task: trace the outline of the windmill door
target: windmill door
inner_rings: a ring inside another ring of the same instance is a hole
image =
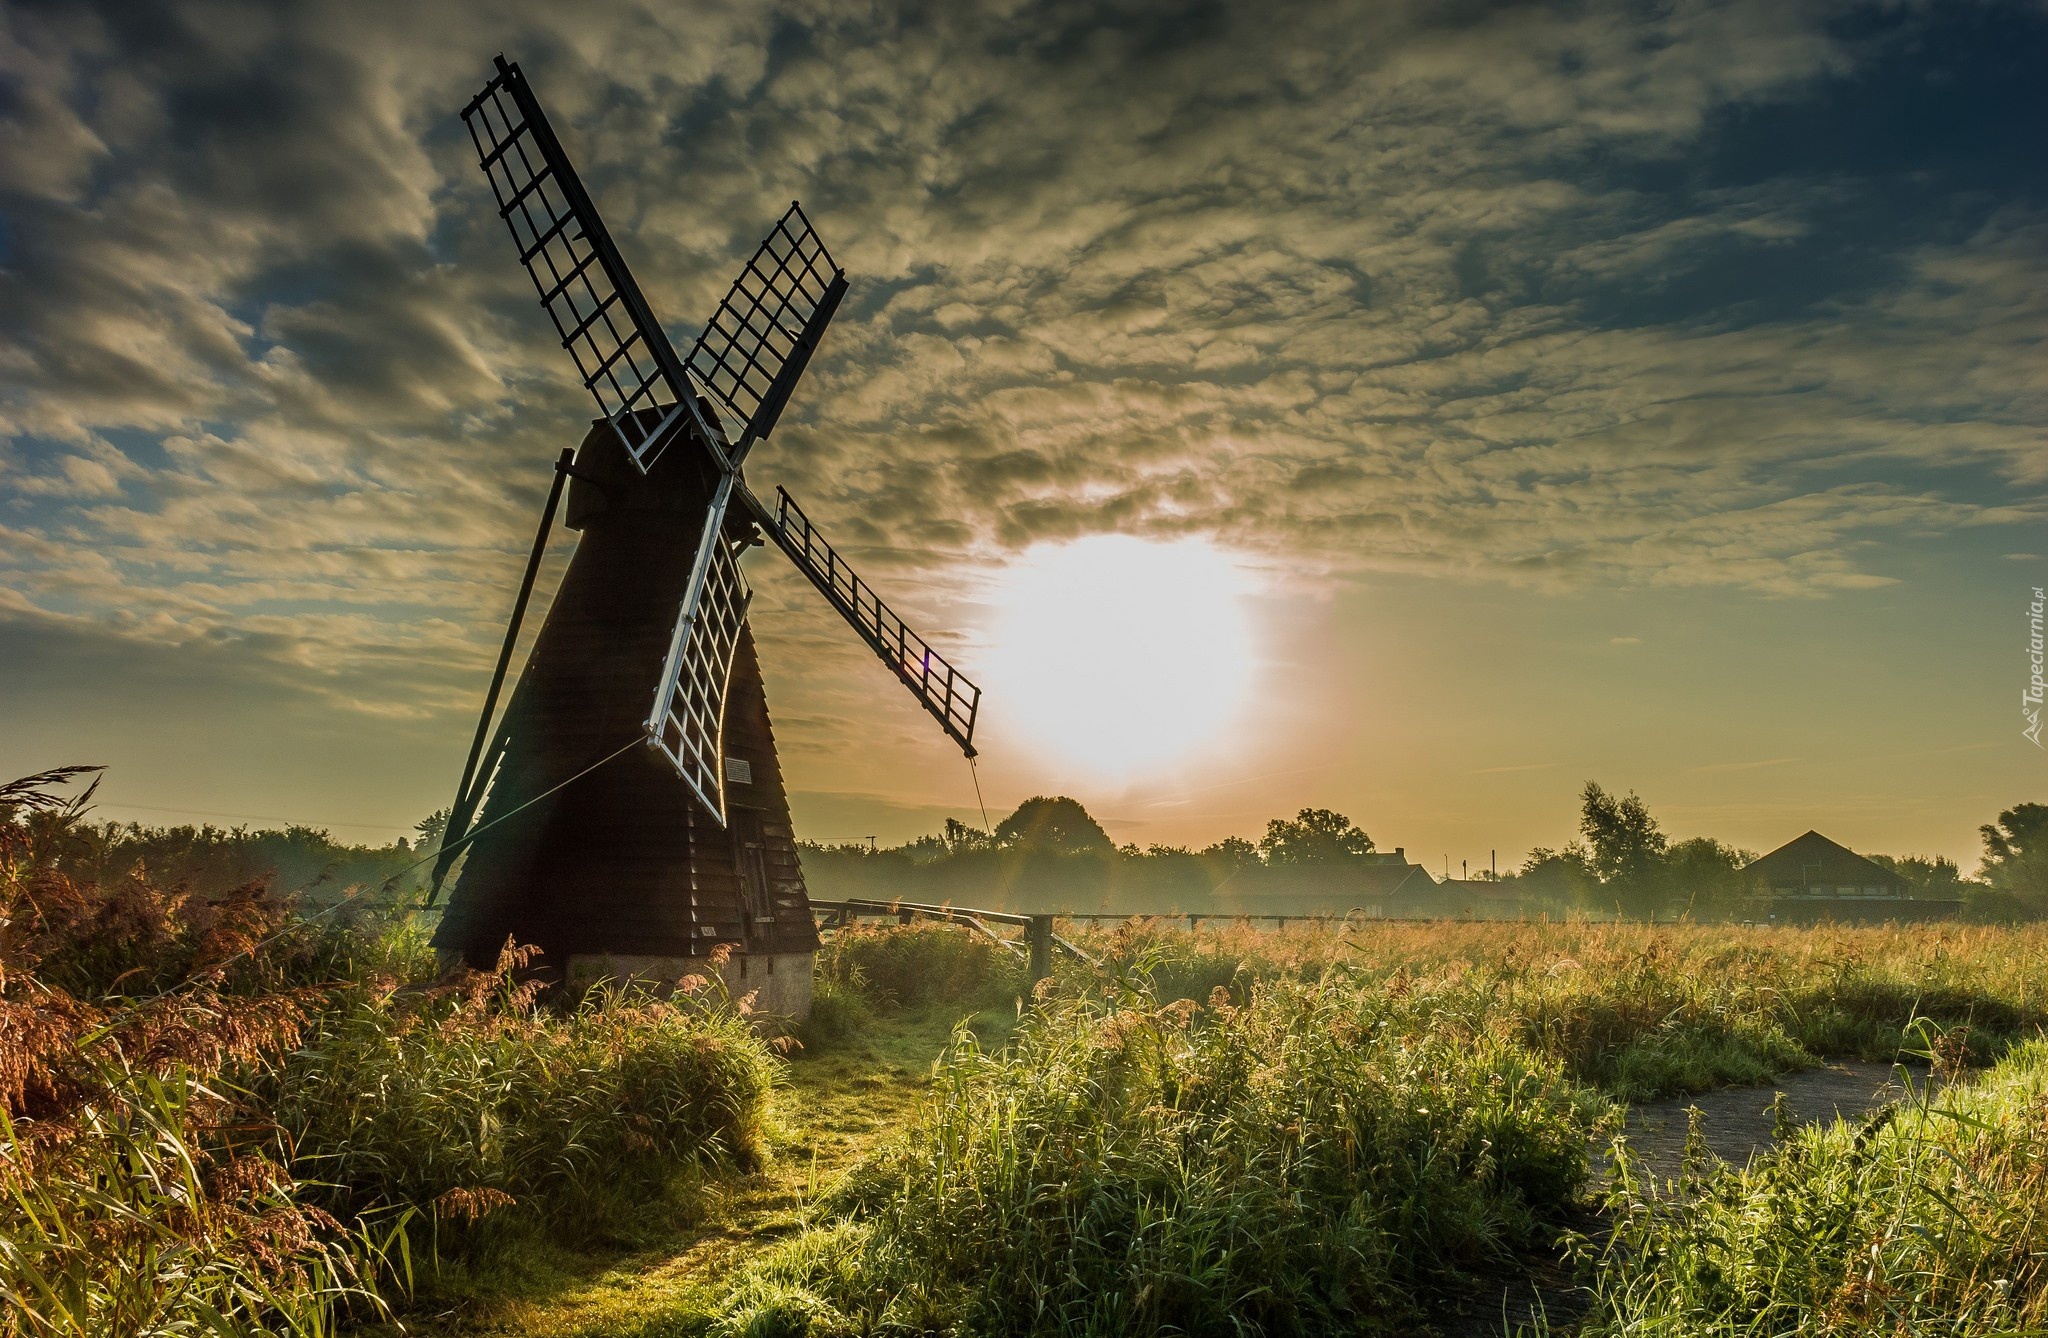
[[[729,825],[734,847],[734,856],[742,887],[743,924],[749,940],[772,931],[774,912],[769,875],[768,855],[761,810],[734,806],[729,811]]]

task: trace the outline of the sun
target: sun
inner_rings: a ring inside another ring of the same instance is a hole
[[[996,611],[987,666],[991,722],[1052,762],[1083,768],[1098,779],[1132,781],[1189,760],[1224,738],[1243,715],[1252,691],[1257,665],[1249,607],[1253,583],[1238,562],[1206,540],[1154,541],[1103,534],[1057,545],[1035,545],[999,577],[991,599]]]

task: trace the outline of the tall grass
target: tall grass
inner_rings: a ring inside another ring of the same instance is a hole
[[[500,976],[392,1002],[362,993],[312,1019],[300,1048],[266,1077],[265,1103],[302,1168],[328,1186],[322,1200],[339,1213],[355,1215],[400,1205],[426,1205],[441,1224],[463,1224],[505,1208],[579,1239],[629,1238],[647,1225],[640,1212],[706,1169],[757,1167],[765,1158],[763,1116],[775,1075],[774,1062],[745,1019],[722,1004],[621,993],[593,994],[563,1012],[537,1009],[525,989]]]
[[[1616,1228],[1597,1271],[1598,1303],[1586,1335],[1699,1336],[1914,1334],[1975,1338],[2048,1332],[2048,1041],[2022,1045],[1982,1080],[1884,1108],[1867,1119],[1800,1131],[1759,1163],[1745,1168],[1704,1166],[1673,1187],[1632,1171],[1626,1157],[1609,1206]]]
[[[419,1254],[465,1256],[506,1220],[579,1241],[632,1234],[702,1173],[758,1163],[775,1060],[724,1000],[601,994],[569,1009],[540,1000],[510,953],[497,972],[407,981],[430,967],[421,933],[408,923],[309,924],[257,883],[204,897],[135,872],[105,884],[73,878],[46,852],[63,844],[62,806],[44,801],[21,824],[0,804],[0,1338],[189,1333],[326,1334],[350,1315],[380,1312],[413,1281]]]
[[[987,1053],[963,1030],[940,1066],[929,1112],[820,1201],[807,1228],[745,1269],[706,1324],[720,1334],[1078,1334],[1413,1332],[1442,1316],[1468,1271],[1520,1267],[1599,1233],[1583,1178],[1589,1138],[1615,1117],[1608,1102],[1756,1080],[1829,1054],[1912,1059],[1933,1034],[1949,1069],[2011,1053],[1994,1094],[1896,1112],[1864,1130],[1802,1136],[1767,1172],[1696,1174],[1676,1198],[1633,1183],[1613,1201],[1619,1227],[1600,1267],[1602,1333],[2019,1333],[2040,1317],[2044,1044],[2037,1037],[2048,1012],[2048,933],[1956,927],[1802,931],[1586,924],[1328,927],[1272,933],[1241,926],[1194,932],[1143,922],[1081,933],[1095,960],[1067,963],[1005,1050]],[[959,1000],[983,988],[957,956],[958,931],[883,927],[853,936],[861,962],[910,979],[926,956]]]
[[[1403,1332],[1423,1317],[1417,1300],[1450,1276],[1543,1244],[1570,1211],[1584,1174],[1588,1130],[1602,1103],[1571,1088],[1555,1064],[1519,1045],[1480,1037],[1402,1034],[1372,997],[1337,985],[1278,982],[1162,1006],[1139,994],[1059,999],[1027,1020],[1011,1049],[986,1054],[964,1030],[939,1070],[936,1101],[926,1121],[850,1177],[825,1204],[825,1220],[751,1269],[713,1326],[724,1333],[1141,1334],[1227,1332]]]
[[[383,1308],[374,1276],[381,1269],[404,1270],[403,1219],[349,1228],[303,1198],[303,1187],[263,1137],[267,1130],[244,1119],[220,1078],[177,1060],[148,1069],[88,1042],[71,1058],[67,1080],[91,1083],[91,1092],[61,1121],[27,1119],[0,1104],[0,1335],[45,1338],[193,1332],[322,1335],[332,1331],[340,1311]]]
[[[1956,925],[1814,930],[1588,923],[1379,924],[1355,920],[1343,926],[1263,931],[1243,925],[1191,931],[1152,921],[1078,933],[1100,966],[1063,966],[1070,988],[1086,988],[1090,976],[1144,970],[1164,997],[1200,998],[1243,973],[1263,978],[1313,979],[1340,966],[1364,989],[1402,998],[1416,1028],[1442,1024],[1524,1042],[1562,1062],[1569,1075],[1628,1100],[1751,1082],[1828,1057],[1892,1060],[1913,1043],[1908,1029],[1921,1018],[1962,1034],[1972,1062],[1986,1064],[2048,1023],[2048,927],[2005,929]]]

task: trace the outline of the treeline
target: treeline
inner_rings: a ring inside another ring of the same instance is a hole
[[[0,787],[0,823],[36,851],[42,868],[80,883],[111,887],[128,879],[211,898],[259,883],[276,896],[294,896],[305,906],[327,905],[357,888],[372,888],[353,903],[366,911],[374,903],[418,893],[428,870],[409,869],[439,841],[442,814],[418,823],[416,841],[402,837],[387,845],[359,845],[336,840],[328,830],[299,824],[280,829],[221,828],[210,824],[165,826],[87,821],[97,781],[61,805],[21,803],[33,783],[48,785],[84,778],[99,768],[68,767]]]
[[[1078,801],[1063,796],[1031,798],[989,832],[949,819],[942,832],[893,848],[874,849],[859,844],[802,846],[803,869],[812,897],[828,900],[855,898],[940,902],[1026,912],[1111,910],[1145,914],[1213,909],[1217,890],[1242,868],[1261,860],[1256,846],[1238,837],[1205,848],[1117,846]]]
[[[1318,808],[1271,820],[1258,842],[1234,836],[1205,847],[1116,845],[1080,803],[1064,796],[1030,798],[989,833],[949,819],[943,831],[894,848],[805,844],[802,865],[813,897],[940,902],[1026,912],[1062,910],[1132,913],[1270,913],[1288,908],[1254,894],[1281,869],[1304,907],[1346,894],[1362,865],[1399,863],[1345,815]],[[1616,795],[1589,781],[1582,792],[1578,837],[1559,848],[1533,848],[1519,868],[1500,876],[1482,872],[1476,880],[1496,887],[1500,913],[1614,915],[1626,918],[1740,919],[1750,890],[1741,871],[1758,854],[1706,836],[1672,840],[1636,794]],[[1998,921],[2048,918],[2048,806],[2020,803],[1981,828],[1986,850],[1976,877],[1964,877],[1956,862],[1943,856],[1869,854],[1869,858],[1901,875],[1925,897],[1959,899],[1972,919]]]
[[[1265,913],[1345,902],[1360,866],[1400,864],[1347,816],[1320,808],[1270,820],[1258,841],[1232,835],[1205,847],[1117,845],[1081,804],[1069,797],[1030,798],[989,832],[949,819],[942,831],[894,848],[803,844],[803,869],[813,897],[941,902],[1027,912],[1061,910],[1130,913]],[[357,910],[419,897],[429,871],[417,863],[439,843],[444,813],[417,823],[415,837],[381,845],[352,844],[310,825],[267,830],[86,821],[93,793],[89,786],[60,811],[41,811],[0,799],[0,821],[36,843],[51,869],[77,881],[107,886],[129,877],[211,898],[256,883],[317,908],[354,893]],[[1534,848],[1516,870],[1475,879],[1497,887],[1499,913],[1617,915],[1628,918],[1740,919],[1748,890],[1741,871],[1757,854],[1707,836],[1672,839],[1636,793],[1617,795],[1590,780],[1582,790],[1577,837],[1558,848]],[[1984,853],[1972,877],[1946,856],[1863,854],[1907,879],[1923,897],[1959,899],[1969,919],[2002,922],[2048,918],[2048,805],[2022,802],[1980,828]],[[1284,870],[1286,897],[1270,895]],[[96,768],[66,768],[81,778]]]
[[[1617,797],[1590,780],[1582,790],[1579,838],[1558,849],[1534,848],[1513,878],[1518,885],[1551,899],[1635,918],[1687,914],[1702,920],[1740,918],[1749,889],[1740,871],[1758,855],[1705,836],[1672,841],[1634,791]],[[1965,878],[1956,862],[1944,856],[1861,854],[1905,879],[1921,897],[1961,900],[1967,917],[1991,922],[2048,918],[2048,806],[2022,802],[1979,828],[1985,851],[1975,878]]]
[[[1117,845],[1077,800],[1064,796],[1029,798],[989,833],[949,819],[943,831],[894,848],[803,845],[803,867],[812,896],[826,900],[857,898],[935,902],[1026,912],[1064,911],[1145,914],[1189,913],[1268,914],[1311,908],[1343,910],[1355,892],[1355,870],[1372,864],[1407,868],[1405,859],[1379,853],[1373,839],[1346,816],[1326,809],[1303,809],[1291,818],[1273,818],[1257,842],[1233,835],[1206,847]],[[1286,874],[1285,897],[1272,895],[1281,873]]]

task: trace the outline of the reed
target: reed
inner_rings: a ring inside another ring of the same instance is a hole
[[[508,1225],[578,1241],[628,1238],[693,1207],[687,1190],[704,1175],[758,1165],[777,1061],[727,999],[702,990],[668,999],[613,991],[568,1007],[544,1002],[520,974],[524,954],[509,952],[497,971],[435,980],[420,927],[406,920],[308,921],[258,883],[204,896],[130,872],[106,884],[72,876],[53,858],[78,807],[37,802],[33,786],[0,787],[0,1285],[0,1338],[153,1333],[328,1333],[346,1320],[383,1313],[416,1282],[416,1263],[472,1258]]]

